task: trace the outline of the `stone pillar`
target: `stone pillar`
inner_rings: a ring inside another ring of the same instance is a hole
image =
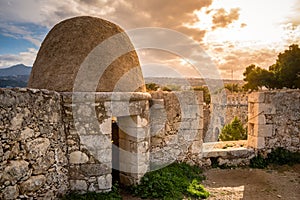
[[[273,125],[268,123],[267,125],[266,120],[266,119],[265,115],[274,114],[276,114],[276,109],[271,103],[266,100],[265,95],[267,95],[263,92],[254,92],[256,93],[251,93],[248,98],[248,147],[251,147],[255,149],[264,149],[265,147],[265,141],[266,137],[268,137],[272,136],[273,130]]]
[[[143,117],[140,115],[136,115],[133,116],[118,117],[119,135],[119,146],[120,152],[119,156],[120,162],[120,180],[121,184],[128,185],[133,185],[138,183],[143,175],[148,171],[149,165],[149,144],[150,140],[149,133],[148,118]]]

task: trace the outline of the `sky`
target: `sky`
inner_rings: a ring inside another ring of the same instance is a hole
[[[32,66],[42,41],[54,25],[61,21],[72,17],[86,15],[104,18],[117,24],[126,30],[147,27],[158,27],[171,29],[184,34],[198,43],[200,47],[209,55],[223,78],[228,79],[242,79],[245,68],[251,64],[266,68],[275,63],[278,53],[282,52],[292,44],[300,44],[300,0],[166,0],[66,0],[62,1],[52,0],[0,0],[0,69],[20,63]],[[165,51],[150,49],[141,49],[138,53],[144,76],[180,76],[195,77],[200,76],[191,64],[184,58]]]

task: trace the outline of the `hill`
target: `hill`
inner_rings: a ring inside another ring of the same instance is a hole
[[[14,76],[21,76],[25,75],[29,76],[31,72],[32,67],[26,66],[22,64],[17,64],[19,65],[15,65],[7,68],[0,69],[0,77],[4,77],[5,75],[5,77]]]

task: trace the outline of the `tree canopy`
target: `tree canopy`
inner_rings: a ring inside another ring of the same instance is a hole
[[[244,85],[244,90],[257,90],[263,87],[270,89],[272,88],[276,88],[280,89],[284,87],[289,88],[300,88],[300,49],[298,45],[294,44],[288,47],[290,48],[282,53],[279,53],[276,63],[270,66],[269,70],[263,69],[257,66],[253,65],[248,66],[243,74],[245,78],[244,77],[244,81],[248,82]]]

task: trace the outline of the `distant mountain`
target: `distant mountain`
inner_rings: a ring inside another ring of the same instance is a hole
[[[0,88],[23,87],[26,87],[28,82],[31,71],[32,68],[24,65],[22,64],[17,64],[19,65],[15,65],[8,68],[0,69]]]
[[[7,68],[1,69],[0,70],[0,77],[4,77],[5,75],[5,77],[14,76],[29,76],[31,72],[32,67],[26,66],[22,64],[17,64],[19,65],[15,65]]]

